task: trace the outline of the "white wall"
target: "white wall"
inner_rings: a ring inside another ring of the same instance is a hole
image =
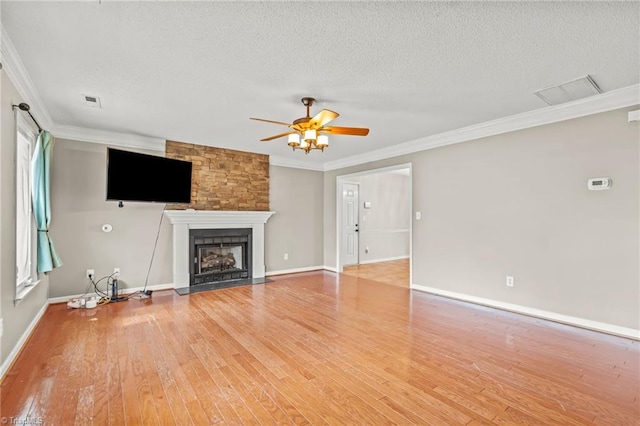
[[[635,107],[608,112],[434,149],[325,173],[324,257],[326,265],[335,266],[335,187],[336,176],[408,162],[413,164],[413,210],[422,212],[422,221],[413,220],[413,284],[640,330],[639,223],[639,146],[640,132],[638,123],[627,123],[627,112]],[[614,186],[608,191],[588,191],[586,187],[588,177],[611,176]],[[514,275],[516,283],[512,289],[505,286],[505,275]]]

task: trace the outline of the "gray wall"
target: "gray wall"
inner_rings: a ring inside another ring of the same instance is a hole
[[[416,284],[637,329],[640,328],[639,225],[639,128],[637,123],[627,123],[627,109],[614,111],[472,141],[325,173],[324,257],[326,265],[335,266],[335,176],[397,164],[413,162],[413,210],[422,212],[422,221],[413,220],[413,280]],[[613,187],[607,191],[588,191],[586,185],[588,177],[612,177]],[[505,275],[515,276],[515,288],[505,287]]]
[[[0,268],[0,311],[5,329],[0,342],[0,363],[5,361],[37,314],[47,302],[47,296],[49,285],[49,279],[47,275],[40,275],[41,283],[16,306],[14,306],[15,286],[16,282],[15,271],[16,266],[15,251],[16,244],[15,225],[15,167],[14,163],[15,151],[15,135],[16,131],[14,114],[11,106],[24,101],[19,96],[15,88],[4,72],[0,72],[1,83],[0,90],[1,94],[0,163]]]
[[[639,328],[639,218],[638,124],[627,122],[625,109],[426,151],[326,173],[271,166],[270,209],[277,212],[266,225],[266,251],[267,272],[323,265],[335,266],[335,176],[398,164],[413,163],[413,210],[422,212],[422,221],[414,221],[413,283],[632,328]],[[2,282],[0,311],[5,325],[1,351],[3,361],[45,302],[48,290],[53,297],[83,293],[87,287],[85,269],[94,268],[98,277],[111,273],[114,266],[120,267],[122,283],[130,287],[143,286],[163,205],[128,202],[123,209],[104,199],[106,146],[65,140],[56,141],[52,179],[52,236],[65,265],[43,278],[42,284],[17,307],[13,306],[14,235],[13,153],[15,127],[10,105],[19,101],[16,90],[2,74],[2,148],[0,152],[1,247],[0,264]],[[164,219],[149,285],[172,282],[171,225]],[[614,183],[610,191],[592,192],[586,190],[587,177],[610,176]],[[503,282],[506,274],[515,276],[516,287],[508,289]],[[113,224],[114,231],[107,235],[99,229],[103,223]]]
[[[164,204],[126,202],[123,208],[117,208],[117,202],[105,200],[106,176],[106,145],[57,139],[54,150],[54,160],[52,170],[52,214],[54,218],[50,232],[56,244],[56,249],[66,265],[50,273],[50,297],[59,297],[85,293],[90,282],[86,279],[86,269],[95,269],[96,279],[111,274],[115,266],[121,269],[119,283],[122,288],[138,287],[144,285]],[[172,283],[172,227],[165,216],[159,235],[158,244],[149,278],[149,285]],[[101,227],[106,223],[113,225],[113,232],[103,233]],[[103,281],[100,289],[107,289]]]
[[[163,204],[126,202],[124,208],[118,208],[116,202],[105,200],[106,176],[106,145],[64,140],[56,140],[55,159],[52,172],[52,214],[55,219],[51,227],[51,234],[65,265],[51,273],[50,297],[61,297],[84,293],[87,289],[86,269],[94,269],[98,278],[111,274],[115,266],[121,268],[120,283],[122,288],[140,287],[144,284],[162,211]],[[321,172],[279,167],[270,167],[270,210],[278,212],[267,221],[265,246],[267,271],[274,271],[322,265],[322,198],[323,184]],[[172,226],[165,216],[161,227],[154,261],[148,281],[149,285],[172,283]],[[101,228],[106,222],[114,227],[111,233],[103,233]],[[289,260],[283,260],[283,253],[289,253]]]
[[[410,176],[391,172],[383,172],[348,178],[347,181],[359,183],[359,262],[363,263],[394,258],[409,256],[409,250],[410,204],[411,200],[410,183]],[[371,202],[371,208],[365,209],[364,202]],[[368,246],[369,252],[365,253]]]
[[[323,172],[275,166],[270,166],[270,210],[277,212],[267,222],[265,230],[265,259],[267,272],[287,270],[299,268],[319,266],[323,265],[323,183]],[[283,260],[286,252],[289,256],[288,260]]]

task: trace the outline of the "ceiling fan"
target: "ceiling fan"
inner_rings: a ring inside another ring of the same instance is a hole
[[[288,143],[294,150],[299,149],[304,151],[308,154],[310,150],[315,149],[324,150],[328,145],[328,138],[327,134],[361,136],[366,136],[369,132],[369,128],[327,126],[328,123],[338,117],[338,113],[330,110],[324,109],[314,116],[310,117],[310,108],[313,104],[315,99],[311,97],[304,97],[300,100],[306,108],[306,116],[297,119],[290,123],[276,121],[257,118],[251,118],[249,119],[286,126],[291,129],[290,131],[262,139],[260,141],[269,141],[283,137],[288,136]]]

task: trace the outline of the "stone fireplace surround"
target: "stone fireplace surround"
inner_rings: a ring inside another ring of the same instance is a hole
[[[174,288],[189,287],[190,282],[189,267],[189,229],[215,229],[252,228],[252,278],[265,278],[264,245],[264,226],[267,221],[275,212],[265,211],[221,211],[189,210],[166,210],[165,214],[173,225],[173,280]]]

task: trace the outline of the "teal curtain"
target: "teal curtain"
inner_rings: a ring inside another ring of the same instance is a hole
[[[38,273],[46,273],[54,269],[63,265],[55,250],[51,239],[49,235],[49,226],[51,222],[50,187],[50,175],[54,137],[47,131],[43,131],[39,134],[31,162],[32,176],[32,199],[33,211],[37,229],[37,269]]]

